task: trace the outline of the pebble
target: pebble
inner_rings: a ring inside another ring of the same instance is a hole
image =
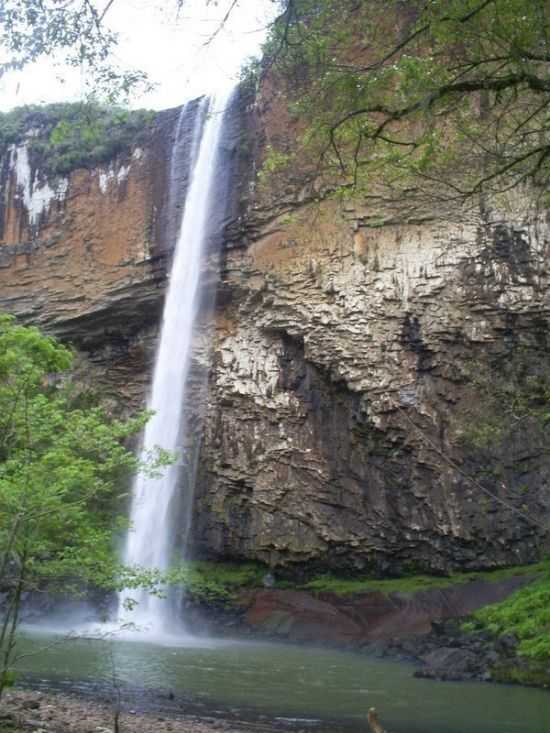
[[[59,694],[38,694],[34,692],[15,689],[7,693],[2,699],[2,710],[0,714],[0,722],[15,726],[21,722],[33,733],[51,733],[61,731],[65,733],[112,733],[113,709],[108,705]],[[218,720],[205,721],[181,715],[168,719],[157,714],[140,713],[135,710],[120,713],[120,733],[219,733],[220,727],[224,728],[230,733],[251,732],[254,728],[248,724],[244,728],[230,722],[224,723]],[[34,714],[32,718],[26,716],[31,709]],[[265,732],[265,725],[261,729]]]

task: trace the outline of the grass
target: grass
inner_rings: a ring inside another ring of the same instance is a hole
[[[543,563],[534,565],[520,566],[481,572],[459,573],[447,576],[413,575],[392,579],[381,580],[370,577],[342,577],[327,573],[316,577],[303,584],[286,580],[277,580],[275,587],[281,589],[299,589],[314,593],[329,592],[342,596],[377,591],[385,594],[396,593],[413,593],[434,588],[442,588],[478,580],[493,582],[516,576],[544,573],[550,565]],[[185,586],[187,592],[198,600],[207,601],[223,600],[228,601],[234,598],[241,589],[262,587],[263,578],[268,571],[267,567],[258,563],[219,563],[204,561],[195,561],[186,563],[173,570],[171,576],[172,582]]]
[[[494,582],[521,575],[532,575],[543,571],[547,565],[541,563],[534,565],[511,567],[490,571],[458,573],[447,576],[412,575],[394,579],[379,580],[366,577],[362,578],[343,578],[328,574],[317,577],[302,586],[301,588],[315,592],[330,592],[340,595],[347,595],[372,591],[377,591],[387,594],[396,592],[407,593],[412,593],[433,588],[443,588],[458,584],[479,580]]]
[[[484,607],[474,614],[474,622],[497,636],[505,634],[513,634],[519,641],[518,650],[521,656],[533,661],[546,663],[550,662],[550,561],[540,564],[540,577],[532,583],[518,591],[502,602]]]

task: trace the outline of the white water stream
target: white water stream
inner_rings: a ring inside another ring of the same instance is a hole
[[[220,150],[222,143],[225,113],[230,93],[202,101],[196,113],[190,148],[190,166],[189,183],[167,291],[150,397],[148,407],[155,413],[146,426],[143,441],[144,451],[156,446],[178,453],[178,448],[184,443],[182,413],[186,398],[186,387],[191,366],[193,334],[201,300],[201,271],[204,257],[210,242],[219,232],[213,231],[220,219],[213,214],[215,199],[216,181],[219,176]],[[178,478],[187,457],[180,455],[180,460],[163,471],[161,478],[153,478],[140,474],[135,479],[130,515],[131,525],[124,554],[124,563],[129,566],[166,571],[170,566],[174,549],[171,529],[177,512]],[[169,600],[151,595],[146,590],[130,590],[120,594],[118,617],[155,633],[167,633],[174,628]],[[138,604],[130,614],[126,609],[130,598]],[[181,113],[178,130],[186,113],[185,107]]]

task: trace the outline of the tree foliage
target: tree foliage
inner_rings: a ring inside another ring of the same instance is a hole
[[[9,316],[0,316],[0,587],[3,614],[0,623],[0,692],[8,679],[15,646],[22,599],[30,593],[42,591],[68,593],[89,587],[117,588],[123,585],[150,584],[154,579],[139,569],[130,570],[120,567],[113,539],[126,527],[124,493],[130,476],[138,470],[155,471],[168,459],[164,454],[152,455],[144,462],[127,449],[127,439],[141,430],[148,416],[145,412],[129,420],[117,420],[99,407],[90,407],[70,382],[69,375],[73,355],[62,345],[33,328],[20,326]]]
[[[107,0],[104,4],[89,0],[68,0],[64,2],[57,0],[0,0],[0,43],[6,54],[6,60],[0,66],[0,76],[9,71],[23,68],[27,64],[43,58],[57,58],[60,62],[79,68],[89,76],[94,95],[112,100],[148,84],[144,71],[122,68],[115,60],[115,52],[118,42],[117,34],[110,30],[106,22],[109,11],[116,0]]]
[[[406,3],[395,0],[287,0],[265,47],[265,68],[276,75],[276,85],[284,85],[292,113],[306,126],[300,143],[316,161],[319,172],[338,178],[340,185],[372,191],[374,182],[384,182],[389,191],[431,186],[431,196],[462,199],[472,194],[503,191],[528,181],[544,190],[550,174],[550,9],[547,0],[412,0]]]
[[[128,110],[113,106],[109,107],[90,102],[75,103],[57,103],[46,105],[29,105],[16,108],[6,113],[0,113],[0,156],[8,150],[10,146],[26,142],[31,160],[40,171],[53,174],[66,174],[75,168],[90,167],[112,160],[116,155],[128,154],[133,146],[145,143],[154,114],[145,110]]]

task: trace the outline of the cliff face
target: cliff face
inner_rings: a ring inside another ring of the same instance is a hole
[[[29,145],[10,146],[2,162],[2,185],[0,193],[0,309],[16,314],[23,322],[36,324],[76,346],[85,357],[80,364],[83,378],[99,391],[112,396],[120,404],[140,405],[146,387],[156,331],[162,308],[165,255],[162,248],[166,226],[166,169],[171,153],[171,137],[179,110],[171,110],[159,115],[146,147],[133,147],[130,153],[93,170],[78,169],[66,176],[47,177],[29,154]]]
[[[244,248],[228,251],[222,287],[235,297],[219,314],[203,457],[204,463],[195,527],[198,547],[221,555],[259,557],[274,564],[290,561],[324,567],[376,567],[383,569],[470,567],[531,560],[540,552],[541,532],[469,480],[453,463],[464,466],[463,455],[457,452],[453,417],[472,396],[471,369],[492,355],[507,358],[523,344],[547,354],[548,283],[545,262],[548,252],[548,230],[544,219],[529,219],[525,211],[503,217],[470,214],[465,220],[370,227],[368,210],[360,205],[327,203],[303,206],[291,217],[275,218]],[[513,465],[503,478],[485,477],[481,483],[504,501],[539,518],[548,511],[548,463],[533,458],[529,435],[514,448],[516,461],[522,461],[521,488]],[[473,476],[484,466],[466,466]]]
[[[193,545],[198,556],[260,559],[274,565],[292,565],[312,569],[373,567],[385,573],[424,568],[478,567],[529,561],[541,555],[546,532],[523,517],[548,518],[550,470],[528,430],[515,441],[503,474],[480,477],[481,459],[459,448],[457,415],[478,398],[470,373],[491,360],[508,360],[525,348],[543,361],[548,357],[548,226],[544,213],[532,211],[526,198],[505,210],[468,211],[443,218],[435,212],[418,223],[386,221],[361,201],[304,201],[304,194],[252,194],[225,242],[212,354],[212,366],[194,507]],[[4,234],[0,246],[0,306],[72,340],[84,354],[90,381],[115,399],[135,405],[144,397],[161,306],[164,264],[167,163],[175,115],[162,115],[147,147],[103,170],[75,172],[37,216],[13,165],[4,180]],[[249,125],[252,136],[269,135],[270,118],[261,116]],[[241,176],[240,188],[248,186],[249,174]]]

